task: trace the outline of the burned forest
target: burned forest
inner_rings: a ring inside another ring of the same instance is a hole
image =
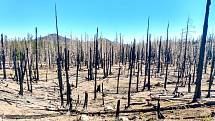
[[[143,29],[145,32],[142,40],[137,40],[135,37],[131,40],[126,40],[123,33],[117,32],[113,41],[102,35],[103,30],[99,26],[95,28],[93,36],[87,33],[81,34],[81,37],[70,36],[66,36],[61,33],[62,18],[60,17],[62,13],[57,10],[61,9],[56,3],[53,10],[54,16],[52,19],[54,26],[53,33],[46,36],[40,36],[41,32],[40,27],[35,26],[32,33],[23,38],[11,38],[1,31],[0,76],[0,113],[2,120],[59,120],[65,121],[78,120],[82,121],[107,120],[115,120],[119,121],[136,120],[199,120],[210,121],[215,120],[215,87],[214,83],[215,69],[215,36],[208,33],[210,14],[211,0],[207,0],[204,11],[204,20],[201,20],[202,24],[201,37],[192,37],[191,17],[187,17],[180,37],[172,37],[170,33],[172,28],[174,27],[171,21],[164,23],[165,28],[162,35],[158,37],[153,35],[152,18],[148,17],[144,22],[148,27]]]

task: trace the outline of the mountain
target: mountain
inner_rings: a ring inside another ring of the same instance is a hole
[[[49,41],[56,41],[57,37],[57,34],[53,33],[55,34],[50,34],[46,36],[41,37],[42,40]],[[106,40],[109,44],[111,42],[114,43],[116,42],[113,42],[110,40],[106,38],[98,38],[98,41],[101,41],[101,39],[104,43]],[[65,41],[65,37],[64,37],[60,35],[59,36],[59,41],[62,42],[60,41],[64,42]],[[67,38],[66,37],[67,41],[71,41],[71,38]],[[84,43],[84,40],[83,41]]]
[[[56,41],[57,39],[57,34],[50,34],[48,35],[40,38],[43,40],[48,41]],[[65,37],[64,37],[60,35],[59,36],[59,41],[62,42],[60,41],[64,42],[65,41]],[[69,41],[72,40],[70,38],[66,38],[68,42]]]

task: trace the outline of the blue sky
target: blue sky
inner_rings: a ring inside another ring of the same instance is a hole
[[[29,33],[34,34],[34,28],[38,26],[38,34],[43,36],[51,33],[55,33],[54,7],[55,1],[57,5],[58,15],[59,34],[65,36],[70,36],[72,31],[73,36],[80,37],[81,34],[87,33],[91,35],[95,34],[97,25],[99,28],[99,33],[103,35],[103,36],[112,40],[115,38],[116,33],[122,33],[126,41],[130,41],[134,38],[140,39],[146,36],[147,19],[150,15],[150,32],[154,38],[161,36],[166,36],[166,28],[169,21],[170,24],[169,33],[171,37],[180,36],[181,30],[186,27],[186,23],[188,16],[190,17],[192,26],[192,35],[196,36],[202,33],[202,29],[204,18],[206,0],[1,0],[0,15],[0,33],[7,34],[9,38],[14,37],[25,37]],[[209,22],[209,31],[210,33],[214,32],[215,15],[214,0],[212,0]]]

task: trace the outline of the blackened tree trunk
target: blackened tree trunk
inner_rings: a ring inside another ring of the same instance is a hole
[[[94,82],[95,80],[94,85],[94,99],[98,98],[97,97],[97,93],[96,89],[97,85],[97,79],[96,81],[97,76],[98,62],[99,64],[98,60],[99,62],[98,55],[98,27],[97,29],[96,37],[95,48],[95,73]]]
[[[22,73],[21,75],[22,71],[22,64],[21,62],[19,67],[18,67],[19,81],[20,88],[19,93],[19,95],[23,95],[23,86]]]
[[[103,76],[104,74],[103,78],[106,78],[106,55],[104,51],[103,65]]]
[[[116,93],[118,94],[119,83],[120,73],[121,68],[120,64],[122,60],[121,59],[121,33],[120,35],[120,46],[119,57],[120,55],[119,59],[120,57],[119,62],[119,66],[118,70],[119,68],[118,72],[117,85],[117,92]]]
[[[114,48],[112,44],[111,49],[111,53],[112,51],[111,56],[111,66],[113,66],[114,62],[114,49],[113,51]],[[112,75],[112,72],[111,73]]]
[[[160,112],[160,99],[158,99],[157,108],[157,113],[158,119],[164,119],[164,117]]]
[[[69,107],[69,111],[73,110],[72,109],[71,96],[71,87],[69,81],[68,66],[68,54],[66,54],[70,51],[68,50],[67,49],[67,41],[65,36],[65,46],[64,50],[65,58],[65,67],[64,65],[65,69],[66,78],[67,90],[67,104]]]
[[[208,98],[211,97],[211,93],[210,95],[212,84],[213,86],[214,74],[215,74],[214,71],[215,55],[214,56],[215,52],[214,49],[215,49],[213,46],[213,56],[211,66],[210,76],[209,81],[208,93],[206,97]]]
[[[147,61],[148,57],[147,59],[148,55],[148,48],[149,34],[149,17],[148,19],[148,23],[147,32],[147,36],[146,49],[145,48],[146,52],[145,65],[145,73],[144,77],[145,76],[144,80],[143,91],[145,89],[146,85],[146,79],[148,66],[148,59]]]
[[[169,28],[169,24],[168,22],[167,31],[167,36],[166,45],[165,56],[166,60],[165,58],[166,68],[165,80],[164,85],[164,89],[166,89],[167,82],[168,70],[169,59],[169,55],[168,42],[168,32]]]
[[[160,59],[161,47],[161,41],[162,37],[160,37],[159,45],[158,56],[158,60],[157,73],[161,72],[160,71]]]
[[[189,74],[189,75],[188,88],[188,93],[192,92],[191,91],[191,74]]]
[[[196,83],[195,82],[196,66],[196,62],[197,50],[197,46],[194,42],[193,55],[193,59],[194,63],[193,64],[193,71],[192,84]]]
[[[176,95],[178,92],[178,86],[180,78],[180,74],[181,70],[180,72],[180,66],[178,62],[178,68],[177,72],[178,70],[178,75],[176,76],[178,76],[176,84],[175,89],[173,93],[174,94]]]
[[[150,78],[151,64],[151,52],[152,54],[151,50],[152,52],[151,45],[151,36],[150,34],[149,40],[149,44],[148,57],[148,63],[147,61],[148,65],[148,76],[147,74],[148,78],[148,83],[147,84],[148,90],[150,90],[150,86],[151,86],[150,82]]]
[[[103,65],[103,58],[102,54],[103,56],[102,45],[103,45],[102,38],[100,38],[100,60],[99,60],[101,64],[101,68],[105,67]]]
[[[92,58],[92,51],[90,46],[90,50],[89,54],[90,52],[89,59],[89,68],[88,66],[89,69],[88,80],[93,80],[93,71]]]
[[[87,110],[88,102],[88,94],[85,90],[85,96],[83,108],[85,109],[86,108]]]
[[[18,70],[19,78],[19,82],[20,88],[19,95],[23,95],[23,85],[24,77],[26,69],[27,61],[25,59],[25,54],[21,52],[20,53],[20,60]]]
[[[57,19],[57,13],[56,4],[55,6],[55,13],[56,25],[57,39],[57,55],[58,53],[57,58],[57,65],[58,69],[57,67],[58,73],[58,78],[60,91],[61,105],[62,107],[63,105],[63,86],[62,79],[61,64],[61,58],[60,49],[59,45],[60,47],[59,42],[58,28]]]
[[[77,50],[76,63],[76,68],[77,66],[76,71],[76,87],[75,85],[76,89],[78,85],[78,76],[79,72],[78,74],[79,70],[80,62],[80,58],[78,46],[79,46],[77,41]]]
[[[119,50],[120,48],[119,53],[118,56],[119,54],[119,63],[123,63],[122,62],[122,43],[121,32],[120,35],[120,47]],[[119,64],[119,65],[120,65],[121,64]]]
[[[32,80],[33,82],[32,73],[32,62],[33,64],[32,60],[33,60],[31,55],[31,59],[30,63],[28,62],[29,63],[28,66],[29,72],[30,86],[30,90],[29,90],[32,94],[32,89],[33,91],[32,86]],[[28,59],[28,61],[29,61],[29,60]]]
[[[120,108],[120,100],[118,100],[117,103],[116,116],[116,118],[119,118]]]
[[[112,73],[112,67],[111,69],[112,65],[112,55],[113,55],[111,43],[110,44],[109,58],[109,73],[107,74],[111,75]]]
[[[205,17],[204,22],[203,31],[202,38],[200,46],[199,61],[198,60],[199,64],[198,62],[197,73],[196,84],[195,91],[193,99],[193,102],[196,102],[197,100],[197,99],[201,98],[201,82],[202,78],[203,66],[204,61],[205,49],[206,41],[208,26],[209,11],[211,2],[211,0],[207,0],[206,9]]]
[[[48,61],[49,69],[51,69],[51,57],[49,43],[48,45]]]
[[[3,34],[1,34],[1,45],[2,51],[2,55],[3,69],[3,79],[6,79],[6,74],[5,61],[5,56],[4,47],[3,43],[4,45],[3,40]]]
[[[15,74],[14,79],[15,80],[18,82],[18,78],[17,67],[17,62],[15,61],[17,61],[16,48],[13,50],[13,65],[15,66],[13,66]]]
[[[70,60],[69,62],[70,58],[70,52],[67,48],[67,69],[69,72],[70,64]]]
[[[131,92],[131,88],[132,74],[132,69],[134,68],[133,64],[134,66],[135,56],[135,47],[136,43],[135,45],[135,40],[134,38],[133,47],[131,48],[130,57],[130,62],[129,67],[130,65],[129,69],[130,67],[130,74],[129,81],[128,94],[128,108],[130,105],[130,99],[131,101],[130,97],[131,98],[130,94]]]
[[[182,71],[181,75],[183,77],[181,77],[183,81],[184,76],[186,63],[187,57],[187,44],[188,36],[189,24],[188,26],[189,22],[189,18],[188,18],[186,30],[186,34],[185,43],[184,54],[182,66]],[[183,85],[183,82],[182,83]]]
[[[137,77],[136,88],[136,92],[140,91],[138,90],[139,84],[139,79],[140,67],[140,63],[138,63],[138,68]]]
[[[109,62],[110,58],[108,51],[106,54],[107,58],[106,56],[106,77],[108,77],[109,73],[108,74],[109,70],[109,64],[110,60]]]
[[[81,48],[80,53],[80,62],[79,67],[80,69],[78,70],[81,70],[81,67],[84,60],[84,56],[82,42],[83,44],[82,40],[82,36],[81,39],[80,48],[81,46],[80,50]]]
[[[144,54],[144,41],[143,44],[141,51],[141,56],[140,69],[141,77],[143,74],[143,68],[142,70],[143,66]]]
[[[35,54],[36,57],[35,56],[36,59],[36,83],[39,79],[39,75],[38,62],[38,46],[37,33],[37,26],[35,29],[36,36],[35,37],[35,45],[36,51],[35,49],[36,53],[36,56]]]
[[[26,44],[26,58],[28,68],[29,66],[29,61],[28,52],[29,52]],[[26,70],[27,85],[28,92],[29,90],[30,92],[30,87],[28,78],[28,74]]]
[[[119,66],[118,74],[117,81],[117,92],[116,92],[118,95],[119,82],[120,77],[120,73],[121,67]],[[120,63],[119,64],[120,66]]]

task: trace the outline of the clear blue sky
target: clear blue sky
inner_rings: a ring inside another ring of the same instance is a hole
[[[57,5],[59,26],[59,34],[69,36],[72,32],[74,36],[80,37],[80,35],[86,32],[92,35],[96,32],[96,27],[99,26],[99,32],[105,37],[112,39],[114,38],[117,32],[123,34],[127,42],[134,38],[140,39],[146,36],[147,19],[150,15],[150,32],[153,37],[166,36],[166,28],[169,20],[170,26],[170,34],[172,37],[180,35],[182,28],[185,28],[188,15],[191,19],[191,22],[194,27],[191,31],[195,31],[194,35],[202,34],[202,28],[204,17],[206,0],[1,0],[0,15],[0,33],[4,33],[8,35],[9,38],[14,37],[23,37],[30,33],[34,35],[34,28],[38,26],[38,34],[43,36],[51,33],[55,33],[54,7],[55,1]],[[214,32],[215,14],[214,0],[212,0],[209,22],[209,31]]]

